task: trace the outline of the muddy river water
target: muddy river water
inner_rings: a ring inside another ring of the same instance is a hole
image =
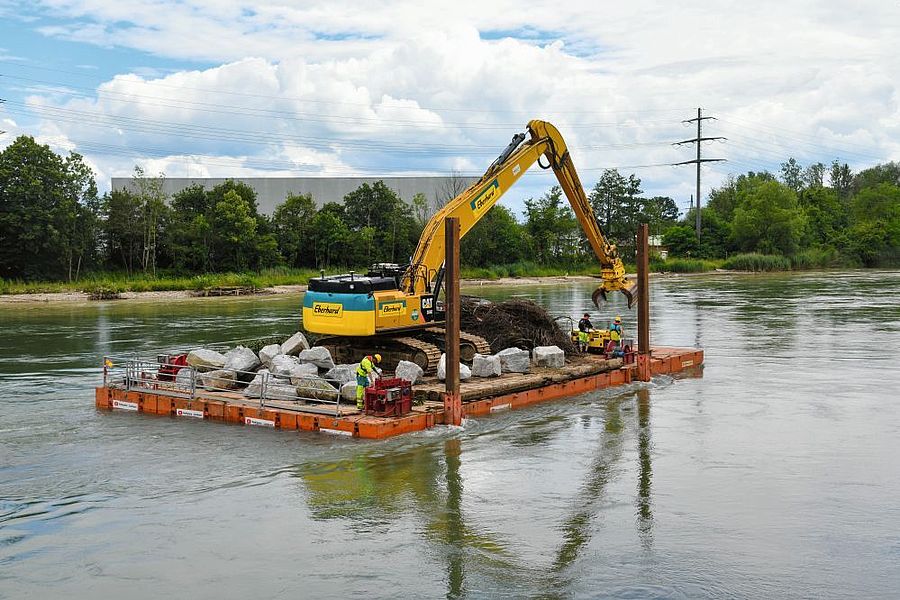
[[[656,278],[652,284],[652,335],[655,343],[704,347],[707,356],[702,377],[629,385],[390,440],[376,441],[96,411],[92,401],[102,355],[153,351],[294,331],[298,320],[299,296],[0,307],[0,598],[144,598],[667,597],[898,597],[900,585],[900,272],[857,271],[766,276],[725,275]],[[576,316],[589,306],[590,282],[467,289],[491,298],[530,297],[556,313]],[[635,316],[618,303],[612,307],[633,328]]]

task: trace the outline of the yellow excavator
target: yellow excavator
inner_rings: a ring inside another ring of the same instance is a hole
[[[443,313],[438,304],[444,273],[443,264],[445,255],[444,222],[447,217],[459,217],[461,237],[465,235],[535,162],[543,169],[552,168],[600,264],[600,284],[591,297],[596,306],[610,292],[619,291],[625,294],[630,308],[636,300],[636,284],[627,278],[615,245],[607,241],[588,201],[563,138],[553,124],[533,119],[527,126],[528,134],[518,133],[480,179],[450,201],[428,221],[409,265],[376,264],[364,276],[352,273],[311,279],[303,303],[303,325],[309,332],[326,335],[317,342],[329,348],[337,362],[354,362],[369,354],[380,352],[388,369],[401,360],[412,360],[429,373],[436,369],[444,338]],[[476,353],[488,354],[491,350],[486,339],[461,331],[460,357],[469,362]]]

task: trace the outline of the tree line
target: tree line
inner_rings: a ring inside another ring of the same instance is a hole
[[[425,224],[435,209],[421,193],[406,202],[382,182],[364,184],[341,199],[315,199],[308,195],[289,194],[270,216],[259,213],[255,190],[232,179],[207,190],[196,184],[166,198],[161,177],[149,177],[136,166],[131,187],[99,195],[92,171],[76,152],[63,157],[23,135],[0,153],[0,278],[34,280],[75,280],[87,272],[111,271],[156,275],[159,270],[184,274],[255,271],[276,266],[323,269],[362,267],[377,262],[405,263],[412,254]],[[626,262],[634,256],[634,233],[639,223],[650,223],[652,235],[660,235],[674,256],[720,258],[739,251],[791,255],[813,250],[849,263],[870,266],[896,263],[900,244],[900,165],[889,163],[853,174],[845,164],[800,166],[793,158],[784,164],[780,178],[765,172],[740,175],[712,191],[703,213],[702,243],[697,246],[691,211],[681,218],[676,203],[667,196],[645,197],[638,177],[606,169],[587,195],[605,235],[618,246]],[[527,199],[521,218],[504,206],[496,204],[466,236],[461,245],[462,263],[476,268],[524,262],[565,268],[596,262],[577,220],[557,185],[539,197]],[[458,185],[437,202],[446,201],[462,190]]]
[[[719,187],[711,191],[707,205],[701,209],[701,241],[698,245],[695,233],[693,210],[665,233],[663,242],[676,257],[722,258],[734,253],[751,252],[799,259],[792,262],[814,266],[895,266],[900,264],[900,163],[890,162],[853,173],[847,164],[835,161],[828,167],[819,162],[805,167],[792,158],[782,164],[778,175],[767,172],[753,172],[729,178]]]

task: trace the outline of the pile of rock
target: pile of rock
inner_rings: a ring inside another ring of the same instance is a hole
[[[243,346],[237,346],[223,354],[214,350],[203,348],[194,349],[187,355],[187,363],[197,374],[194,385],[210,390],[242,390],[246,397],[259,398],[264,392],[266,398],[284,400],[315,399],[334,402],[348,384],[353,384],[353,397],[347,399],[355,399],[355,374],[358,364],[336,365],[328,349],[323,347],[311,347],[303,332],[297,332],[281,344],[270,344],[260,349],[258,354],[251,349]],[[182,369],[175,380],[177,385],[187,388],[191,385],[192,369]]]
[[[528,373],[532,365],[554,368],[562,368],[565,364],[565,352],[557,346],[538,346],[530,354],[528,350],[515,347],[507,348],[493,355],[487,355],[475,354],[471,371],[471,376],[484,378],[498,376],[504,373]],[[441,378],[440,367],[438,377]]]

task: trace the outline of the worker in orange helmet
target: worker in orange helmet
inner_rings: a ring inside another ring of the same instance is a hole
[[[361,360],[356,372],[357,387],[356,394],[357,407],[360,411],[364,410],[364,394],[365,388],[371,384],[371,380],[374,373],[381,375],[383,371],[375,365],[380,364],[382,359],[381,355],[377,353],[373,355],[367,355]]]

